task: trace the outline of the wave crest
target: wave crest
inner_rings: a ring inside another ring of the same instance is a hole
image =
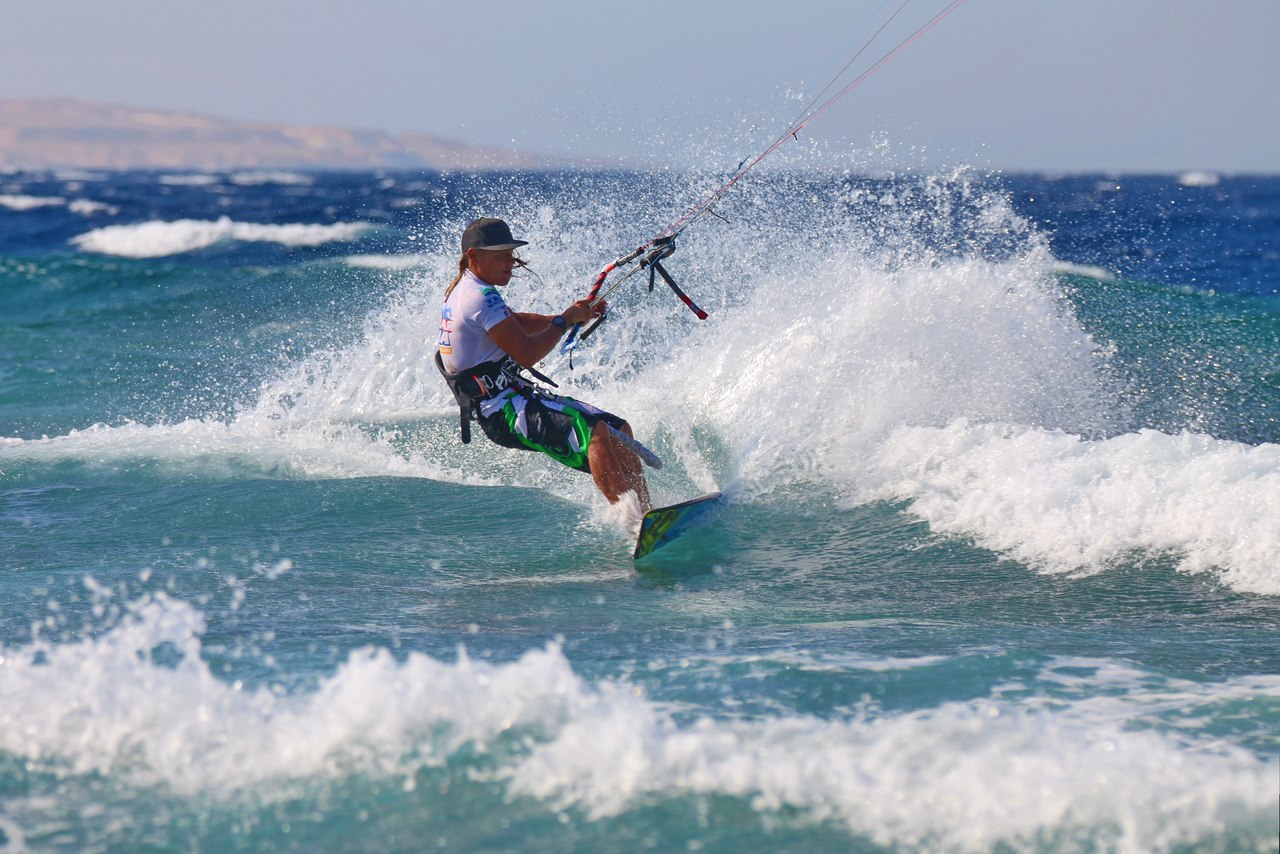
[[[153,258],[185,253],[207,248],[224,241],[269,242],[291,247],[313,247],[332,242],[351,242],[374,228],[370,225],[358,223],[312,224],[265,224],[237,222],[225,216],[213,221],[203,220],[151,221],[143,223],[102,227],[73,238],[71,242],[81,250],[131,258]]]

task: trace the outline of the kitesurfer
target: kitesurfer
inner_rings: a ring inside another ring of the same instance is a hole
[[[551,394],[523,375],[524,370],[547,382],[535,367],[556,345],[568,329],[604,312],[604,300],[577,300],[557,316],[510,311],[498,289],[509,284],[516,266],[524,266],[514,253],[528,242],[514,239],[507,223],[497,218],[479,218],[470,223],[463,232],[457,276],[445,292],[436,360],[461,408],[463,442],[469,441],[469,420],[477,420],[488,439],[504,447],[540,451],[567,466],[590,474],[609,503],[616,503],[632,492],[642,514],[650,510],[650,498],[639,458],[618,439],[609,426],[630,436],[630,424],[617,416],[570,397]]]

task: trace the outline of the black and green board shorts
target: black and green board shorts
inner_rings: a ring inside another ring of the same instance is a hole
[[[620,430],[626,422],[617,416],[593,406],[566,396],[549,395],[524,389],[513,393],[503,401],[501,408],[479,419],[482,430],[490,440],[501,446],[544,453],[562,464],[583,472],[590,472],[587,450],[594,426],[602,421]]]

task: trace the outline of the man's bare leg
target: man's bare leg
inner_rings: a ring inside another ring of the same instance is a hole
[[[599,421],[594,427],[588,449],[588,457],[592,475],[599,489],[610,503],[616,503],[626,491],[634,492],[642,513],[647,513],[651,507],[651,499],[643,473],[641,460],[614,438],[607,424]],[[620,430],[628,436],[632,435],[630,425],[624,422]]]

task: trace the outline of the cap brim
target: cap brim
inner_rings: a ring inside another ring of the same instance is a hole
[[[473,248],[484,250],[501,250],[514,249],[524,245],[528,245],[528,241],[514,241],[512,242],[487,246],[478,246]]]

